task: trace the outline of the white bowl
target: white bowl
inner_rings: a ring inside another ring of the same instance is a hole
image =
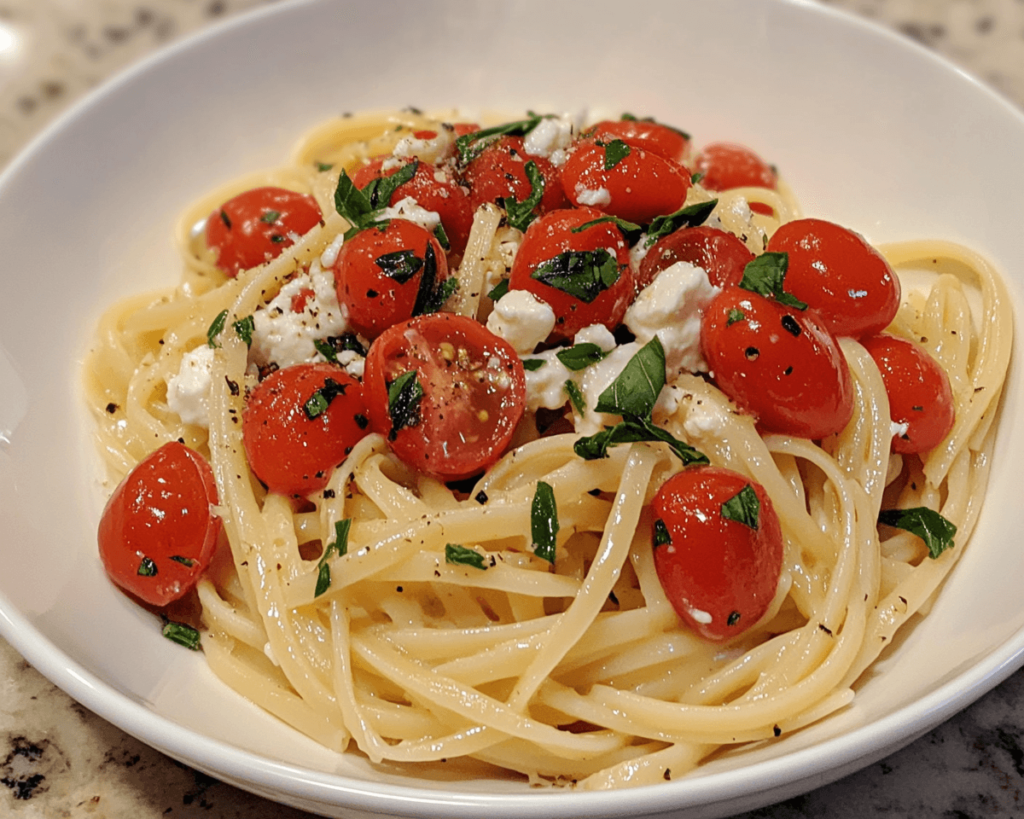
[[[49,128],[0,178],[0,241],[5,267],[0,347],[0,632],[41,672],[90,709],[174,758],[263,796],[331,816],[500,817],[641,816],[719,816],[779,800],[844,775],[902,746],[964,707],[1024,663],[1024,606],[1018,588],[1024,572],[1016,465],[1024,460],[1020,340],[1016,345],[989,495],[976,535],[930,613],[889,654],[849,708],[817,725],[665,785],[623,792],[579,793],[483,781],[454,782],[375,771],[356,755],[335,756],[274,721],[219,684],[203,661],[157,636],[151,617],[108,583],[96,555],[95,528],[103,499],[78,386],[83,355],[99,310],[117,296],[175,282],[179,273],[170,228],[182,206],[222,181],[282,160],[301,131],[339,112],[398,107],[576,111],[589,105],[653,115],[691,131],[698,143],[724,138],[748,143],[778,164],[809,213],[848,224],[877,242],[930,236],[958,240],[981,251],[1006,272],[1019,311],[1024,268],[1019,222],[1024,204],[1024,117],[1005,102],[924,50],[857,20],[805,3],[762,0],[543,2],[376,2],[303,2],[274,6],[180,44],[109,83]]]

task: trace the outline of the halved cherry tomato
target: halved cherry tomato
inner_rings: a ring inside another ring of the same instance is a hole
[[[295,364],[273,372],[258,385],[249,396],[243,416],[243,441],[249,463],[254,473],[272,492],[292,496],[306,496],[323,488],[329,480],[333,469],[342,462],[352,448],[364,435],[368,424],[362,384],[336,365],[326,363]]]
[[[655,565],[661,585],[679,616],[689,627],[709,640],[720,641],[739,635],[753,625],[766,613],[776,593],[783,556],[783,540],[779,519],[763,486],[734,471],[716,467],[697,467],[684,470],[666,481],[653,499],[654,530],[653,535]]]
[[[662,238],[652,246],[641,262],[635,287],[639,290],[648,285],[658,273],[679,261],[686,261],[705,270],[711,283],[718,287],[739,284],[743,277],[744,267],[756,257],[738,237],[726,231],[706,226],[697,226],[678,230]]]
[[[774,169],[751,149],[741,145],[725,142],[706,145],[698,156],[696,162],[696,170],[703,175],[700,184],[710,191],[724,191],[741,187],[759,187],[777,189],[777,175]],[[772,212],[771,208],[761,203],[751,203],[751,209],[759,213],[768,214]]]
[[[561,169],[561,178],[565,194],[573,205],[594,207],[604,212],[635,223],[646,224],[658,216],[675,212],[683,206],[691,184],[689,172],[677,164],[640,148],[630,146],[622,140],[607,141],[592,138],[580,140],[570,154]]]
[[[605,221],[580,230],[583,225],[606,217],[601,212],[590,208],[554,210],[533,222],[528,229],[514,259],[509,281],[510,288],[527,290],[551,306],[556,316],[556,324],[548,340],[557,341],[571,339],[580,329],[599,323],[612,330],[620,324],[633,295],[633,280],[629,265],[629,250],[621,232],[613,223]]]
[[[286,248],[294,244],[294,237],[304,235],[321,221],[321,213],[315,199],[309,195],[275,187],[263,187],[246,191],[226,202],[208,217],[205,232],[206,244],[217,253],[217,266],[230,277],[277,257]]]
[[[936,360],[919,345],[907,340],[886,334],[881,334],[860,340],[878,366],[889,400],[891,421],[898,425],[906,424],[906,431],[894,435],[891,446],[895,452],[907,454],[927,452],[939,444],[952,430],[955,420],[955,406],[948,376]]]
[[[830,222],[818,219],[799,219],[781,225],[769,241],[768,250],[788,253],[788,267],[785,280],[787,291],[816,309],[834,334],[859,337],[880,332],[894,319],[899,306],[902,291],[899,279],[882,255],[857,233]]]
[[[184,596],[195,584],[212,559],[222,526],[221,521],[212,511],[219,501],[212,469],[203,458],[185,445],[175,441],[164,445],[142,460],[117,487],[104,508],[98,531],[98,541],[100,556],[108,575],[118,586],[149,604],[162,607]]]
[[[470,189],[470,198],[474,212],[484,203],[498,203],[502,198],[513,197],[519,202],[525,202],[534,190],[527,173],[527,163],[534,162],[544,182],[544,192],[538,205],[532,211],[537,215],[568,206],[563,192],[558,169],[546,158],[526,154],[523,138],[518,136],[503,136],[490,144],[466,166],[463,172],[463,179]]]
[[[689,137],[681,131],[648,119],[622,119],[620,120],[604,120],[595,124],[587,133],[605,142],[618,138],[632,146],[646,150],[663,158],[682,165],[688,154],[690,142]]]
[[[366,360],[364,381],[372,429],[387,436],[393,452],[410,467],[443,480],[457,480],[477,474],[495,462],[506,449],[523,413],[525,401],[525,374],[520,359],[511,346],[473,319],[450,313],[436,313],[397,324],[379,336],[371,346]]]
[[[705,313],[701,329],[701,348],[715,382],[723,392],[739,406],[755,415],[764,430],[818,440],[843,429],[853,415],[853,387],[848,365],[836,340],[812,307],[802,311],[738,287],[726,287],[712,302]]]
[[[402,219],[392,219],[382,227],[372,227],[358,233],[342,245],[334,267],[338,301],[347,307],[349,324],[356,332],[372,340],[392,324],[411,318],[418,304],[449,277],[447,261],[439,243],[430,232],[416,224]]]
[[[412,197],[423,209],[437,213],[450,244],[450,252],[461,256],[465,249],[473,219],[474,207],[465,188],[461,185],[448,167],[420,161],[411,179],[397,187],[387,202],[374,203],[377,208],[394,205],[406,197]],[[357,188],[363,189],[376,178],[388,177],[398,172],[402,166],[415,160],[399,160],[394,167],[385,172],[381,167],[391,157],[381,156],[374,159],[353,174],[352,181]]]

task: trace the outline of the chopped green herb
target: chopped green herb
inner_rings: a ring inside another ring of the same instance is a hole
[[[729,311],[727,319],[727,326],[730,326],[735,323],[745,319],[745,314],[742,309],[734,308]]]
[[[659,394],[666,382],[664,349],[658,337],[656,335],[634,355],[615,379],[600,395],[595,410],[601,412],[640,417],[650,416]]]
[[[318,566],[318,573],[314,596],[318,597],[329,589],[331,582],[331,573],[328,561],[335,554],[342,556],[347,554],[349,533],[351,525],[351,519],[345,519],[335,522],[335,540],[327,545],[320,559]]]
[[[304,412],[309,420],[314,420],[326,411],[332,401],[339,395],[344,395],[349,384],[341,384],[330,378],[326,378],[323,387],[315,391],[303,405]]]
[[[621,161],[630,155],[631,151],[629,145],[620,139],[614,139],[604,145],[605,156],[604,163],[604,168],[606,171],[614,169]]]
[[[185,566],[190,568],[195,565],[195,561],[193,559],[178,555],[174,555],[169,557],[170,560],[177,562]]]
[[[428,243],[426,248],[422,273],[412,314],[414,316],[437,312],[458,288],[458,279],[452,276],[437,284],[437,259],[432,244]]]
[[[277,234],[269,236],[271,242],[277,244],[283,243],[286,241],[285,237]]]
[[[531,532],[534,554],[554,565],[556,553],[556,540],[559,527],[557,508],[553,490],[549,483],[538,481],[531,507]]]
[[[228,310],[226,309],[217,314],[207,331],[207,338],[208,346],[212,348],[221,346],[216,340],[224,328],[228,314]]]
[[[505,295],[509,289],[509,279],[502,279],[498,284],[487,293],[488,298],[494,301],[497,301]]]
[[[158,572],[157,566],[153,560],[147,556],[143,556],[137,570],[137,575],[147,577],[155,576]]]
[[[588,342],[584,342],[565,349],[557,351],[556,356],[561,363],[568,369],[572,371],[580,371],[605,358],[608,354],[596,344]]]
[[[788,254],[784,252],[775,252],[767,251],[749,262],[744,269],[744,274],[739,286],[766,297],[773,297],[780,303],[801,310],[806,310],[808,305],[784,290],[784,281],[788,266]]]
[[[756,493],[751,484],[746,484],[737,494],[722,504],[721,509],[722,517],[739,523],[756,531],[759,527],[759,521],[760,503]]]
[[[339,363],[336,352],[333,346],[326,341],[319,339],[314,339],[313,342],[315,348],[328,362],[336,364]]]
[[[473,549],[456,544],[448,543],[445,548],[445,557],[446,563],[450,564],[465,565],[482,570],[488,569],[486,558],[483,554]]]
[[[654,424],[649,418],[630,417],[623,418],[623,421],[592,436],[581,438],[574,444],[574,450],[579,457],[589,460],[607,457],[607,450],[617,444],[639,442],[665,442],[682,462],[684,466],[693,465],[705,465],[710,462],[705,455],[688,444],[677,439],[668,432]]]
[[[394,173],[387,176],[376,177],[362,189],[372,209],[377,210],[388,207],[394,194],[401,185],[412,180],[419,166],[419,160],[415,160],[404,165]]]
[[[449,251],[451,247],[450,241],[444,228],[443,224],[439,221],[433,232],[434,236],[445,251]]]
[[[268,224],[273,224],[281,218],[281,213],[275,210],[268,210],[259,217],[259,221]]]
[[[566,251],[538,266],[530,277],[588,304],[593,302],[599,295],[617,282],[620,276],[618,261],[606,249],[601,248],[590,251]]]
[[[684,227],[692,227],[702,225],[713,211],[718,202],[717,198],[709,201],[698,203],[684,207],[674,213],[656,217],[650,224],[644,244],[649,247],[661,238]]]
[[[227,213],[222,208],[219,212],[220,217],[225,226],[228,230],[232,230],[232,223]]]
[[[404,373],[388,384],[388,405],[392,428],[390,435],[392,439],[403,428],[415,426],[419,423],[419,405],[424,392],[422,387],[417,378],[417,372],[415,370]]]
[[[316,168],[318,172],[325,172],[330,170],[334,167],[333,163],[326,163],[318,161],[314,163]]]
[[[239,338],[250,348],[253,336],[255,329],[255,322],[253,314],[233,322],[233,327]]]
[[[585,398],[578,385],[572,379],[568,379],[564,382],[563,387],[568,396],[572,406],[578,415],[583,416],[586,410],[586,403]]]
[[[466,165],[482,153],[488,145],[502,136],[524,136],[534,129],[544,117],[539,115],[531,115],[529,118],[511,122],[481,130],[458,137],[455,143],[460,165]]]
[[[506,212],[506,219],[509,226],[524,232],[536,217],[534,210],[541,202],[545,189],[545,182],[543,176],[535,162],[531,160],[526,162],[524,169],[530,185],[530,193],[521,203],[514,196],[502,198],[501,203]]]
[[[703,172],[696,172],[691,175],[691,184],[696,185],[701,182],[705,175]]]
[[[894,509],[881,511],[878,519],[880,523],[910,532],[922,538],[927,546],[931,558],[938,558],[942,552],[953,547],[957,527],[939,513],[926,507],[915,507],[907,509]]]
[[[643,226],[611,215],[607,215],[589,221],[571,229],[570,233],[580,233],[590,228],[603,223],[612,223],[616,225],[629,245],[634,245],[643,233]]]
[[[733,610],[728,616],[727,619],[727,626],[734,626],[738,624],[741,618],[741,612]]]
[[[423,268],[424,260],[416,255],[415,251],[408,249],[388,253],[375,258],[374,262],[384,274],[399,284],[404,284],[411,280],[415,274]]]
[[[654,532],[653,543],[655,547],[663,545],[671,544],[671,536],[666,525],[662,519],[655,519],[653,527]]]
[[[168,639],[191,650],[198,650],[201,644],[200,633],[194,628],[186,624],[173,621],[167,621],[162,628],[162,635]]]
[[[523,359],[522,362],[524,370],[532,372],[538,370],[546,364],[546,360],[542,358],[533,358],[531,359]]]

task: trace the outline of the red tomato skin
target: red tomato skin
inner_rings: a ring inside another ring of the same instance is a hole
[[[563,192],[558,169],[546,158],[526,154],[523,137],[503,136],[488,146],[466,166],[463,172],[463,180],[469,188],[473,213],[483,204],[494,203],[511,196],[520,202],[525,201],[533,190],[525,166],[531,161],[535,163],[544,181],[544,192],[538,205],[533,212],[538,215],[566,207],[568,203]]]
[[[572,150],[561,169],[561,178],[566,197],[574,206],[592,206],[606,213],[634,223],[647,224],[658,216],[675,212],[683,206],[691,184],[689,173],[679,165],[640,148],[631,147],[630,152],[610,169],[605,169],[606,145],[602,140],[582,139]],[[588,202],[588,192],[607,191],[609,201],[605,203]]]
[[[326,363],[295,364],[271,373],[249,395],[243,415],[243,442],[250,466],[258,478],[273,492],[290,496],[307,496],[322,489],[328,482],[334,468],[343,461],[351,449],[364,436],[368,422],[362,384],[337,365]],[[303,406],[319,390],[323,389],[328,379],[342,386],[345,393],[333,398],[324,412],[311,420]]]
[[[605,216],[599,210],[584,208],[555,210],[534,221],[528,228],[514,259],[509,280],[509,289],[524,289],[551,305],[556,317],[556,324],[547,341],[558,342],[572,339],[578,331],[599,322],[612,330],[620,324],[633,297],[634,289],[632,273],[629,266],[629,249],[621,233],[614,224],[606,222],[588,228],[578,233],[572,233],[573,229]],[[566,252],[594,251],[598,249],[613,251],[620,270],[619,279],[589,303],[533,278],[532,273],[544,263]]]
[[[736,472],[718,467],[695,467],[679,472],[662,485],[652,503],[653,517],[663,523],[671,542],[654,545],[654,562],[663,589],[681,619],[694,631],[710,641],[724,641],[743,633],[766,613],[775,595],[783,559],[783,541],[780,521],[763,487]],[[758,529],[722,516],[722,505],[750,485],[759,501]]]
[[[948,376],[935,359],[921,345],[886,333],[860,340],[878,367],[889,399],[891,420],[897,424],[908,424],[907,433],[893,436],[892,448],[895,452],[905,454],[924,453],[934,448],[948,436],[955,424],[955,404]]]
[[[263,187],[246,191],[226,202],[207,218],[205,234],[206,243],[217,255],[217,267],[230,277],[277,257],[286,248],[294,244],[289,234],[303,235],[321,222],[321,213],[315,199],[309,195],[274,187]],[[263,221],[272,211],[281,214],[276,220]]]
[[[106,504],[98,529],[99,554],[108,575],[116,585],[148,604],[162,608],[187,594],[194,586],[214,555],[222,523],[212,510],[219,501],[212,469],[203,457],[176,441],[164,445],[142,460],[117,487]],[[140,575],[139,569],[144,557],[154,562],[156,574]]]
[[[678,230],[662,238],[652,246],[640,264],[636,283],[637,291],[650,284],[658,273],[679,261],[689,262],[705,270],[711,283],[718,287],[738,285],[743,277],[744,267],[756,257],[738,237],[726,231],[706,226],[697,226]]]
[[[370,227],[343,243],[334,267],[338,301],[347,307],[350,327],[371,340],[395,323],[412,317],[423,272],[423,266],[404,283],[390,277],[375,261],[388,253],[412,250],[420,260],[425,260],[428,246],[432,247],[436,265],[436,283],[441,283],[450,276],[445,254],[436,238],[427,230],[409,221],[394,218],[385,227]]]
[[[404,198],[411,197],[424,209],[438,214],[450,244],[450,253],[460,256],[464,252],[473,220],[474,209],[467,192],[448,168],[420,161],[412,178],[398,187],[391,196],[387,206],[395,205]],[[391,156],[378,156],[353,174],[352,181],[357,188],[363,189],[376,178],[389,177],[400,170],[400,165],[386,172],[382,170],[383,163]],[[411,160],[402,160],[405,165]]]
[[[525,403],[525,373],[520,359],[511,346],[473,319],[450,313],[434,313],[394,325],[373,342],[366,358],[364,380],[371,428],[387,437],[394,453],[410,467],[443,480],[459,480],[477,474],[495,462],[506,449],[523,414]],[[388,385],[401,375],[414,369],[423,391],[417,424],[394,430],[388,402]],[[474,373],[486,373],[487,377],[477,377]],[[445,344],[452,345],[447,355]]]
[[[680,131],[650,120],[623,119],[621,120],[604,120],[594,125],[587,133],[605,141],[620,139],[630,145],[652,153],[672,162],[682,165],[688,156],[690,144],[689,138]]]
[[[803,311],[782,305],[776,301],[737,287],[726,287],[712,302],[705,313],[701,330],[701,347],[715,383],[738,407],[753,413],[763,430],[816,440],[841,431],[853,415],[853,385],[848,365],[835,338],[812,308]]]
[[[710,191],[724,191],[741,187],[760,187],[777,190],[777,175],[773,168],[751,149],[734,143],[720,142],[707,145],[697,158],[696,167],[697,171],[703,174],[700,184]],[[769,216],[773,210],[765,204],[755,202],[750,204],[751,210]]]
[[[782,225],[769,240],[768,250],[788,253],[788,266],[785,282],[787,291],[815,308],[835,335],[859,338],[881,332],[895,317],[901,298],[900,280],[883,256],[858,234],[836,224],[821,219],[800,219]]]

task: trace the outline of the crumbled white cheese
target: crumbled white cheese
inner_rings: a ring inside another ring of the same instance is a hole
[[[529,155],[546,158],[557,167],[565,163],[566,156],[566,150],[571,144],[574,136],[575,124],[572,117],[567,114],[557,118],[545,118],[524,137],[524,152]]]
[[[629,249],[629,262],[631,270],[635,273],[639,272],[640,265],[654,243],[649,246],[647,244],[647,232],[640,235],[639,239],[634,246]]]
[[[169,409],[178,415],[184,423],[209,428],[209,398],[211,387],[211,376],[214,357],[214,349],[205,343],[182,355],[178,373],[167,378],[167,401]]]
[[[688,607],[688,613],[693,620],[698,623],[704,625],[708,625],[713,622],[713,618],[711,614],[707,612],[691,606],[692,607]]]
[[[419,205],[415,198],[407,196],[391,206],[380,210],[374,218],[379,221],[394,219],[403,219],[414,223],[433,233],[442,220],[437,212],[427,210]]]
[[[577,184],[575,188],[576,197],[578,204],[582,205],[595,207],[607,205],[611,203],[611,194],[606,188],[602,187],[595,189],[588,189],[582,184]]]
[[[330,269],[334,267],[344,241],[344,232],[340,232],[325,249],[321,255],[320,260],[320,264],[323,269]]]
[[[254,329],[249,359],[262,367],[272,362],[283,368],[298,363],[324,360],[315,348],[314,341],[342,335],[348,330],[346,309],[338,303],[333,272],[322,268],[315,261],[308,271],[303,271],[283,285],[278,295],[268,304],[254,313]],[[312,290],[300,312],[293,311],[293,300]]]
[[[906,435],[909,429],[909,422],[898,423],[894,421],[890,421],[892,437],[901,437]]]
[[[411,134],[400,139],[392,151],[393,156],[399,158],[416,158],[431,164],[435,164],[452,155],[455,139],[453,132],[447,128],[442,127],[437,130],[432,138],[421,138]]]
[[[530,353],[540,342],[544,341],[554,328],[556,318],[551,306],[525,290],[509,290],[495,305],[487,320],[487,329],[504,339],[521,355]]]
[[[527,356],[528,360],[538,359],[545,362],[535,370],[526,370],[527,405],[530,410],[535,412],[540,408],[557,409],[563,406],[569,398],[565,390],[565,382],[571,380],[582,390],[581,383],[586,370],[573,372],[563,365],[556,355],[558,351],[553,349],[534,355]],[[575,337],[574,344],[593,343],[607,353],[616,347],[614,336],[602,325],[593,325],[580,330]],[[591,408],[596,402],[596,398],[586,401]],[[600,431],[599,423],[594,431]]]
[[[657,335],[665,351],[666,369],[670,382],[678,372],[700,372],[708,370],[700,350],[700,332],[702,312],[721,290],[711,284],[705,270],[682,260],[661,271],[650,285],[640,293],[625,314],[624,323],[636,337],[637,343],[644,345]]]

